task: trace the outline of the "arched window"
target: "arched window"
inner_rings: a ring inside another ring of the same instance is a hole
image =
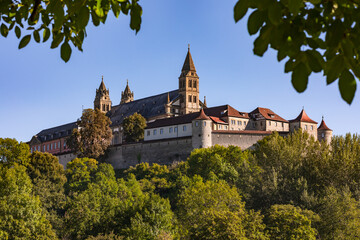
[[[102,111],[105,111],[105,104],[103,104],[102,107]]]
[[[192,87],[192,80],[189,80],[189,82],[188,87]]]
[[[193,102],[195,102],[196,104],[197,100],[196,96],[193,96]]]
[[[190,103],[191,101],[192,103],[192,96],[190,94],[188,98]]]
[[[195,79],[193,82],[193,88],[197,88],[197,81]]]

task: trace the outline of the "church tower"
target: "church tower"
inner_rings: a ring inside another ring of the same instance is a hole
[[[188,50],[182,69],[179,79],[179,84],[180,106],[180,114],[187,114],[193,112],[197,112],[200,110],[199,97],[199,78],[196,71],[190,51],[190,44]]]
[[[127,84],[124,91],[121,94],[121,100],[120,104],[126,103],[130,102],[134,100],[134,93],[130,91],[129,84],[128,86],[128,81],[127,79]]]
[[[110,99],[109,92],[109,91],[110,90],[106,89],[102,76],[102,80],[100,85],[98,89],[96,89],[96,94],[94,102],[94,109],[99,109],[103,112],[105,113],[111,110],[112,103]]]

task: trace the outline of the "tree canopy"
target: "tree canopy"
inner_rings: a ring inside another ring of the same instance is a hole
[[[73,129],[72,133],[67,140],[67,144],[74,153],[81,157],[97,158],[105,153],[105,150],[110,146],[112,138],[112,131],[110,127],[111,122],[109,118],[103,113],[98,109],[85,109],[81,117],[77,122],[78,129]]]
[[[144,139],[144,130],[146,126],[146,120],[142,115],[138,113],[134,113],[134,114],[129,116],[124,119],[122,124],[125,138],[127,142],[137,142]]]
[[[90,19],[95,27],[105,23],[110,11],[112,11],[115,17],[118,18],[120,14],[130,15],[130,28],[138,32],[140,29],[142,9],[137,0],[121,0],[117,1],[109,0],[96,1],[90,0],[74,1],[64,0],[66,1],[56,0],[24,0],[20,1],[12,0],[3,0],[0,4],[0,17],[3,21],[0,26],[1,34],[4,38],[8,36],[9,31],[14,31],[17,38],[21,39],[19,43],[19,49],[25,47],[30,41],[32,36],[36,43],[45,42],[51,37],[51,48],[56,48],[61,44],[60,52],[62,59],[66,62],[69,60],[72,52],[70,43],[81,51],[83,42],[86,35],[86,29]]]
[[[267,51],[269,46],[277,52],[277,61],[286,60],[284,72],[292,72],[291,82],[298,93],[306,90],[310,74],[322,72],[326,79],[326,83],[330,84],[338,80],[339,89],[343,100],[350,104],[354,97],[356,89],[356,78],[360,79],[360,44],[360,16],[359,3],[355,1],[332,0],[334,1],[318,0],[238,0],[234,8],[234,18],[236,23],[245,16],[249,9],[252,9],[247,22],[249,35],[258,34],[253,49],[255,55],[262,56]]]

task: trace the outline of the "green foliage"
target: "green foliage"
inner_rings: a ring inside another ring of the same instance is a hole
[[[340,0],[329,1],[319,0],[238,0],[234,8],[234,18],[236,23],[243,18],[249,9],[254,9],[248,19],[248,31],[250,35],[259,34],[254,42],[254,54],[261,56],[266,52],[269,46],[277,51],[278,62],[286,59],[285,72],[292,72],[292,85],[299,93],[306,90],[310,74],[322,72],[327,79],[327,85],[338,79],[340,93],[343,99],[351,105],[356,89],[356,78],[360,79],[360,60],[359,56],[360,50],[359,44],[360,38],[359,12],[358,3]]]
[[[310,211],[305,211],[297,207],[290,205],[273,205],[269,210],[266,219],[267,230],[269,235],[270,239],[288,240],[295,239],[302,239],[315,240],[317,235],[317,231],[311,225],[311,218],[316,220],[316,215]],[[309,215],[310,219],[307,217]]]
[[[106,149],[110,146],[112,138],[112,131],[110,127],[111,122],[109,118],[103,113],[98,109],[85,109],[81,117],[77,122],[78,129],[73,129],[72,135],[69,136],[67,140],[67,145],[80,157],[98,158],[100,156],[104,154]]]
[[[137,142],[144,139],[144,130],[146,127],[146,120],[142,115],[138,113],[134,113],[133,115],[126,117],[123,121],[123,125],[124,135],[127,142]]]
[[[0,163],[10,165],[17,163],[25,165],[27,165],[29,154],[30,156],[30,150],[29,146],[25,143],[20,143],[15,140],[16,139],[4,138],[0,138]]]
[[[81,51],[83,42],[86,35],[86,29],[91,19],[94,26],[98,26],[102,23],[105,23],[109,13],[111,10],[117,19],[121,12],[126,15],[130,14],[130,28],[137,32],[140,30],[142,9],[137,0],[123,0],[115,1],[111,0],[93,1],[88,0],[78,1],[42,0],[27,0],[23,1],[3,0],[0,5],[0,18],[4,20],[0,28],[2,37],[8,37],[9,31],[14,30],[16,36],[18,39],[22,36],[21,29],[28,34],[22,38],[19,44],[19,49],[27,46],[31,39],[31,32],[37,44],[41,42],[40,33],[42,32],[44,43],[52,36],[51,48],[57,48],[62,42],[61,49],[61,57],[66,63],[71,55],[71,51],[70,42]]]
[[[192,179],[185,180],[189,183],[180,194],[177,205],[178,209],[177,214],[180,223],[182,227],[182,235],[187,239],[267,239],[263,231],[265,226],[262,223],[262,218],[259,214],[252,211],[247,211],[236,188],[232,188],[224,181],[215,182],[211,181],[203,182],[201,177],[196,176]]]
[[[85,190],[90,182],[91,182],[91,177],[98,167],[97,165],[97,161],[95,159],[85,158],[75,158],[67,164],[66,173],[67,179],[66,188],[67,192],[77,192]]]
[[[0,165],[0,235],[7,239],[45,239],[58,239],[52,229],[51,225],[45,217],[45,212],[42,210],[40,200],[32,195],[32,184],[30,178],[27,176],[25,167],[16,164],[9,168]]]

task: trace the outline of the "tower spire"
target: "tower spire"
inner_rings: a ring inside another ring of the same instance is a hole
[[[182,68],[182,71],[187,71],[185,72],[192,71],[196,71],[192,57],[190,51],[190,44],[188,44],[188,51]]]
[[[106,113],[107,112],[111,110],[111,107],[112,103],[110,99],[109,92],[104,83],[103,76],[102,77],[101,82],[99,87],[100,88],[96,89],[96,94],[94,102],[94,109],[100,109],[101,111]]]
[[[121,100],[120,104],[121,104],[133,101],[134,99],[134,94],[135,93],[131,92],[128,82],[128,78],[127,80],[127,83],[125,89],[121,94]]]

